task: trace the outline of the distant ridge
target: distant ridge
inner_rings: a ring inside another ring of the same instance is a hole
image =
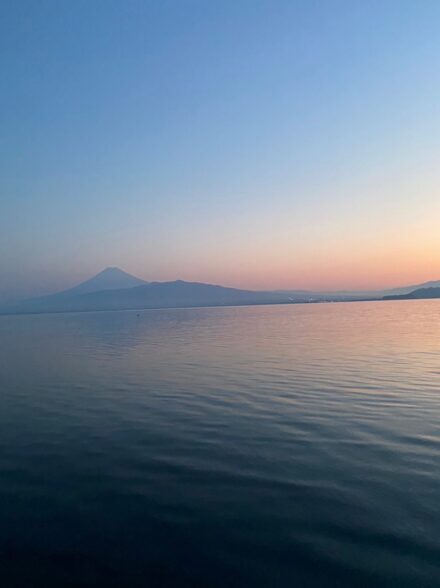
[[[426,288],[420,288],[413,291],[405,294],[395,295],[388,295],[383,297],[384,300],[400,300],[423,299],[429,299],[440,298],[440,287],[428,287]]]
[[[107,267],[96,275],[89,279],[72,288],[59,293],[56,295],[69,295],[67,296],[85,294],[106,290],[114,290],[134,287],[147,284],[147,282],[128,273],[116,267]]]
[[[406,286],[376,290],[361,290],[317,291],[291,290],[280,290],[277,292],[288,294],[294,297],[307,295],[310,301],[339,301],[376,300],[398,295],[405,295],[417,290],[431,288],[440,288],[440,280],[424,282],[423,283]]]
[[[301,290],[289,291],[252,291],[196,282],[188,282],[180,280],[165,282],[147,282],[116,267],[108,267],[93,277],[70,289],[54,294],[3,306],[0,310],[0,314],[19,314],[73,312],[111,310],[122,310],[201,307],[208,306],[226,306],[330,302],[440,298],[440,281],[428,282],[419,286],[409,286],[390,290],[357,292],[342,291],[325,293]]]
[[[260,292],[243,290],[208,284],[178,280],[170,282],[158,282],[146,283],[142,281],[140,286],[116,288],[114,278],[122,278],[120,270],[115,272],[114,268],[109,268],[94,278],[72,289],[56,294],[25,301],[4,309],[3,313],[16,314],[67,312],[164,308],[245,305],[287,303],[293,302],[288,296],[272,292]],[[124,278],[123,282],[128,284],[127,276],[137,282],[141,281],[122,272]],[[89,291],[101,285],[106,289]]]

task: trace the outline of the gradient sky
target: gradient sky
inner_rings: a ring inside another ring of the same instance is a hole
[[[0,143],[0,299],[60,290],[112,264],[149,280],[188,279],[252,288],[361,288],[399,285],[440,278],[440,2],[436,0],[304,0],[300,1],[254,0],[126,0],[24,1],[2,0],[0,17],[1,124]]]

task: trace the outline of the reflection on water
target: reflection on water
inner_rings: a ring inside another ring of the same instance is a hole
[[[0,561],[6,586],[439,586],[440,582],[440,303],[431,301],[305,305],[0,317]]]

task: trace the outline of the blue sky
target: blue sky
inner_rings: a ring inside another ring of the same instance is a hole
[[[293,287],[333,288],[383,286],[440,277],[440,183],[437,169],[440,152],[440,34],[440,3],[433,1],[186,1],[38,1],[2,2],[0,32],[2,78],[0,160],[0,300],[67,287],[109,265],[118,265],[146,279],[191,279],[254,288]]]

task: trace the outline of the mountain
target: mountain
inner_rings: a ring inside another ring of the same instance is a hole
[[[107,267],[107,268],[88,280],[87,280],[72,288],[57,294],[58,295],[65,295],[67,296],[85,294],[105,290],[115,290],[119,289],[130,288],[147,284],[144,280],[133,276],[122,270],[116,267]]]
[[[421,288],[417,289],[408,293],[402,294],[388,295],[383,297],[384,300],[400,300],[423,299],[427,299],[440,298],[440,287],[431,287]]]
[[[260,292],[236,289],[215,285],[177,280],[170,282],[154,282],[130,288],[114,289],[109,288],[94,292],[78,293],[76,288],[61,293],[26,301],[9,308],[5,312],[12,313],[39,313],[114,310],[185,307],[247,305],[277,303],[288,303],[292,301],[288,296],[272,292]]]
[[[390,289],[383,291],[383,296],[388,296],[409,294],[415,291],[423,289],[436,288],[440,288],[440,279],[435,281],[430,281],[419,284],[397,288]]]
[[[385,297],[408,294],[416,290],[427,288],[433,288],[440,287],[440,280],[438,281],[431,281],[420,284],[412,285],[380,290],[362,290],[320,291],[288,290],[279,290],[278,292],[286,294],[290,296],[295,300],[299,298],[305,298],[312,302],[334,301],[335,302],[339,301],[374,300],[381,299]]]
[[[166,282],[146,282],[112,266],[104,270],[92,278],[68,290],[62,292],[9,305],[0,309],[0,314],[40,313],[161,308],[209,306],[224,306],[334,301],[335,302],[362,300],[387,300],[440,297],[440,281],[423,284],[418,287],[403,287],[390,290],[357,292],[344,291],[336,292],[311,292],[302,290],[286,291],[251,291],[195,282],[186,282],[181,280]]]

